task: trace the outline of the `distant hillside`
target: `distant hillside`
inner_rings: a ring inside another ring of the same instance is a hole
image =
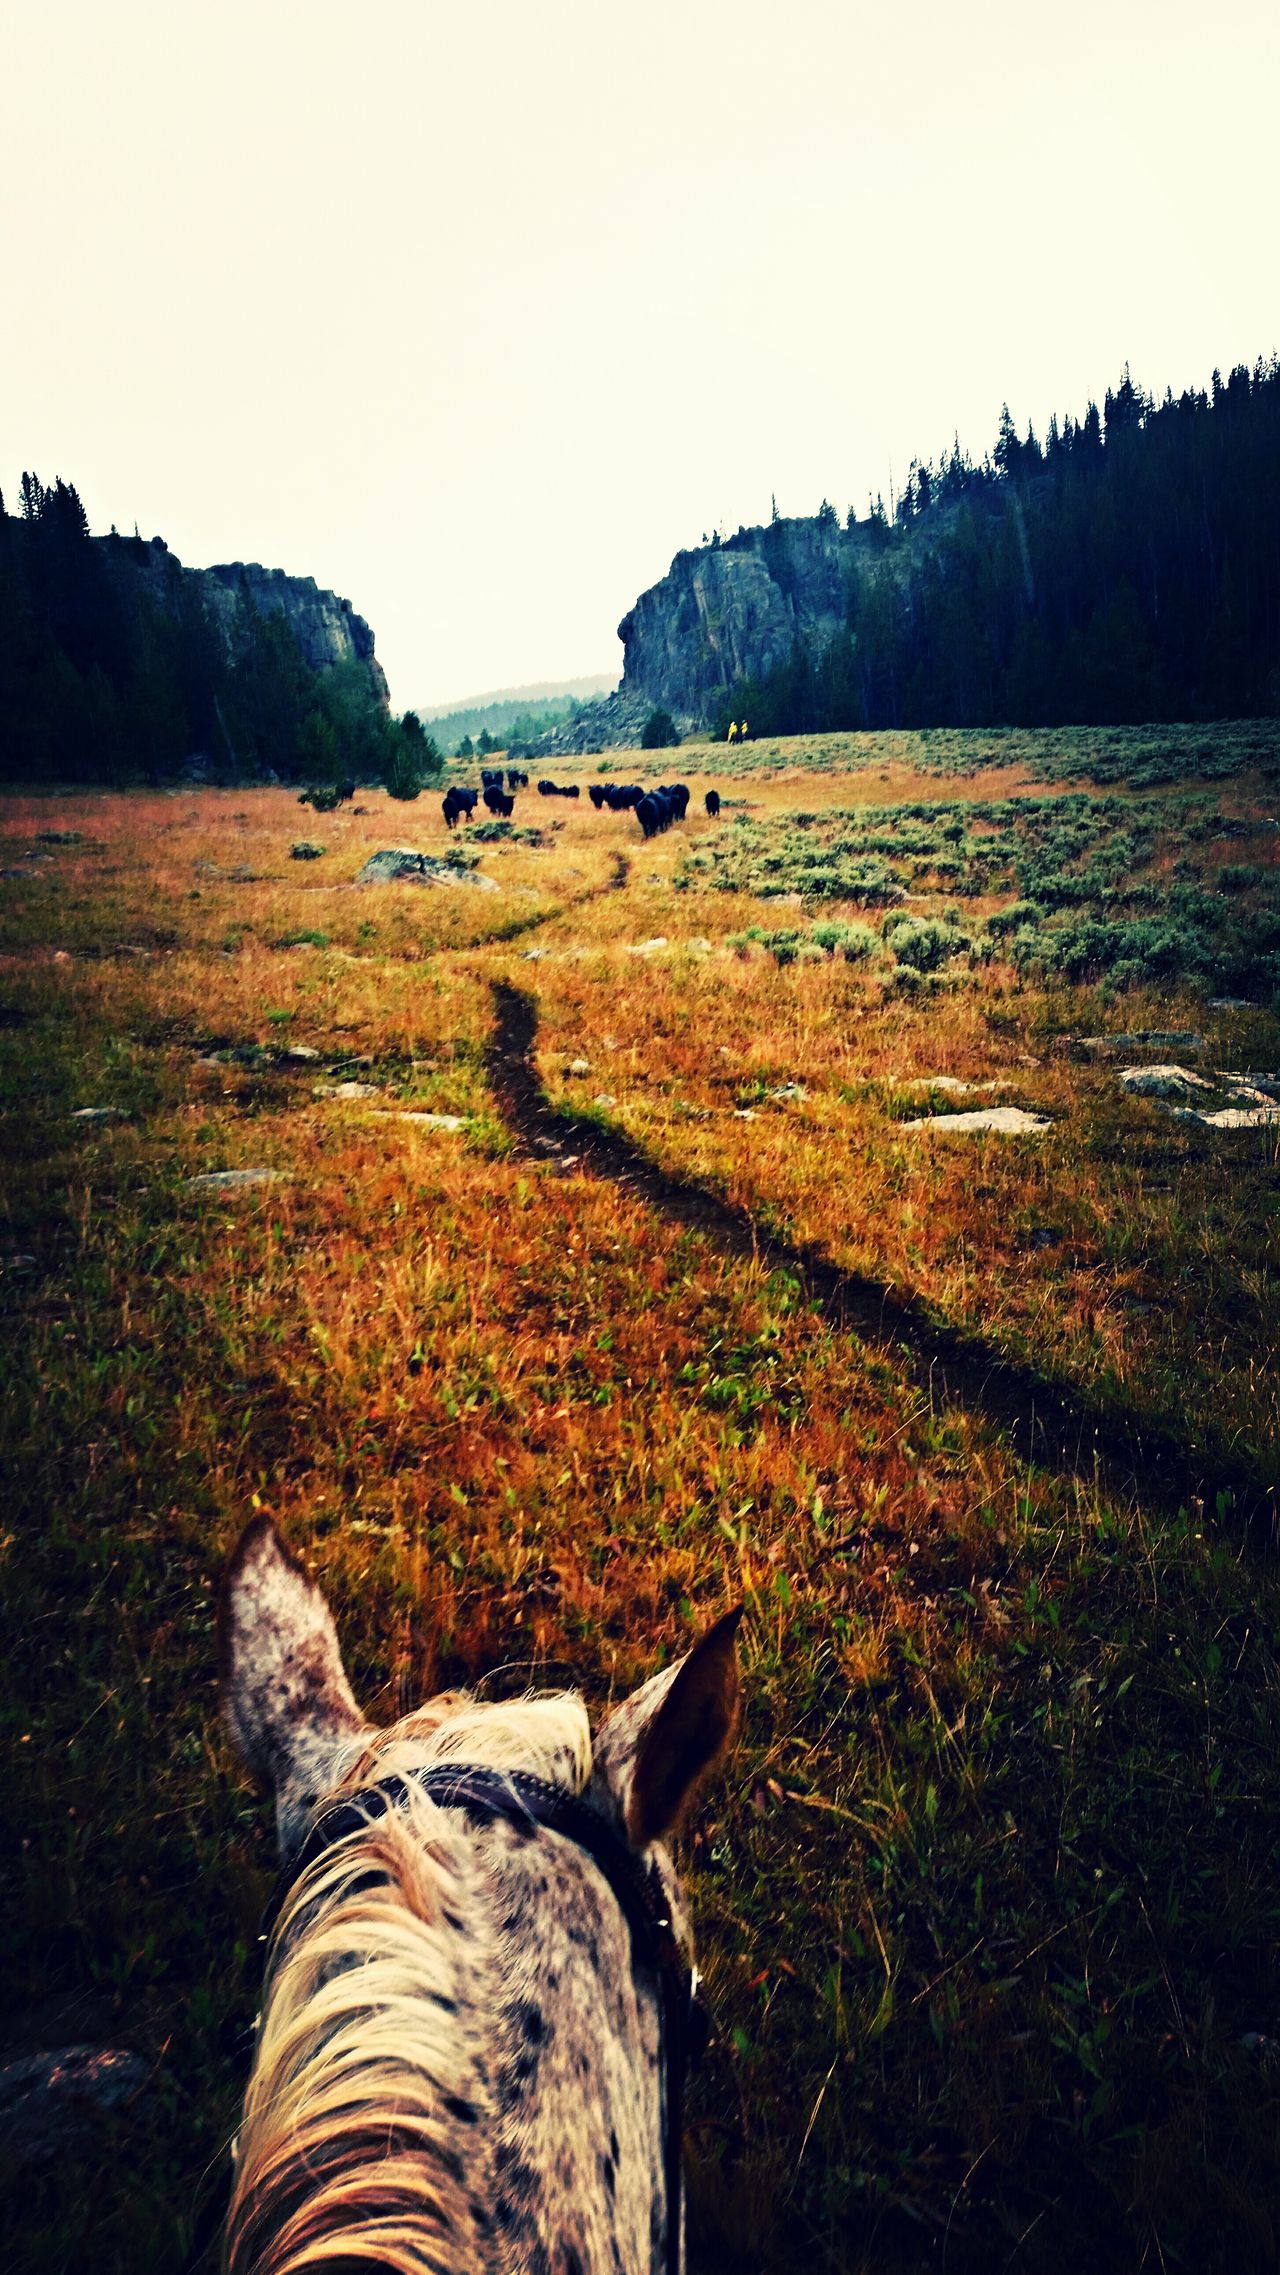
[[[617,684],[616,676],[598,674],[569,681],[550,681],[504,688],[471,695],[442,704],[415,706],[418,715],[426,724],[456,716],[478,715],[492,707],[513,704],[520,707],[534,707],[563,698],[587,699],[610,690]]]
[[[509,739],[530,740],[545,728],[569,718],[576,704],[604,694],[616,685],[615,677],[597,675],[568,682],[545,682],[476,695],[448,705],[419,707],[418,716],[430,727],[441,748],[452,755],[466,737],[474,742],[483,732],[502,745]]]
[[[619,627],[626,657],[620,700],[638,717],[647,703],[668,708],[685,727],[748,718],[753,735],[833,729],[1142,722],[1280,712],[1280,363],[1274,358],[1156,404],[1125,374],[1099,407],[1021,438],[1006,407],[992,455],[977,466],[957,448],[939,464],[915,461],[891,522],[879,500],[866,519],[841,521],[827,503],[814,518],[780,519],[676,556],[666,578],[640,596]]]

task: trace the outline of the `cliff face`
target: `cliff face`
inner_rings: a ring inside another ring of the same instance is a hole
[[[260,614],[280,613],[288,620],[306,665],[317,671],[339,664],[358,662],[367,671],[374,696],[385,706],[389,700],[388,684],[375,654],[373,631],[347,600],[317,586],[313,577],[297,577],[253,563],[228,563],[201,570],[184,567],[160,537],[146,541],[113,537],[95,541],[124,555],[160,601],[173,600],[180,584],[195,589],[229,645],[237,603],[242,590]]]
[[[205,570],[185,570],[184,575],[198,579],[207,606],[229,635],[239,594],[243,589],[260,614],[281,613],[288,620],[304,660],[317,671],[339,663],[358,662],[366,667],[378,698],[385,704],[389,698],[388,684],[374,653],[374,637],[368,623],[356,613],[349,601],[317,586],[313,577],[291,577],[281,570],[265,568],[255,563],[220,564]]]
[[[869,543],[864,527],[846,531],[833,519],[780,520],[765,527],[743,530],[723,544],[677,554],[665,579],[642,593],[617,629],[625,651],[622,692],[663,706],[690,723],[704,721],[718,696],[740,679],[761,676],[786,661],[797,642],[816,654],[846,622],[850,571]]]

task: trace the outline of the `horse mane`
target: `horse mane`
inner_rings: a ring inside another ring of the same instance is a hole
[[[487,2264],[488,2211],[471,2185],[456,2143],[479,2115],[473,2101],[484,2016],[472,2013],[472,1983],[486,1952],[468,1925],[484,1933],[473,1851],[458,1820],[410,1784],[407,1803],[332,1845],[302,1874],[286,1900],[269,1952],[261,2029],[246,2099],[227,2228],[226,2275],[369,2275],[459,2275]],[[582,1791],[592,1770],[592,1747],[586,1712],[578,1693],[479,1706],[462,1694],[444,1694],[385,1731],[370,1731],[326,1802],[384,1777],[452,1759],[525,1770]]]

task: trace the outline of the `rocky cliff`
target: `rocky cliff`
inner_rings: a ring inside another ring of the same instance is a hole
[[[874,541],[867,523],[845,530],[832,515],[743,529],[726,541],[677,554],[665,579],[642,593],[617,629],[626,653],[621,693],[666,708],[685,724],[704,723],[721,695],[741,679],[762,677],[788,659],[797,643],[816,656],[847,621],[851,575]]]
[[[640,595],[617,629],[624,646],[624,676],[613,694],[579,707],[574,717],[521,750],[534,761],[639,744],[648,715],[659,706],[671,712],[682,735],[710,725],[723,697],[742,680],[760,679],[789,660],[797,644],[816,659],[849,621],[851,590],[858,567],[876,550],[879,533],[867,522],[845,529],[830,512],[813,518],[779,519],[764,527],[742,528],[731,539],[677,554],[666,577]]]
[[[385,705],[389,699],[388,683],[375,654],[373,632],[348,601],[318,586],[313,578],[295,576],[254,563],[226,563],[203,569],[185,568],[163,539],[125,539],[114,536],[96,541],[127,557],[158,599],[173,599],[180,584],[196,591],[229,645],[238,601],[243,594],[260,614],[277,613],[287,618],[305,663],[315,671],[354,661],[366,668],[375,697]]]

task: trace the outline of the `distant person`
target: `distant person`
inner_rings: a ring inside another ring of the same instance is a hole
[[[741,724],[739,732],[741,741],[745,741],[748,736],[748,723],[744,720]]]
[[[727,742],[731,744],[734,742],[737,736],[737,727],[736,722],[731,721],[728,727],[727,738]]]

